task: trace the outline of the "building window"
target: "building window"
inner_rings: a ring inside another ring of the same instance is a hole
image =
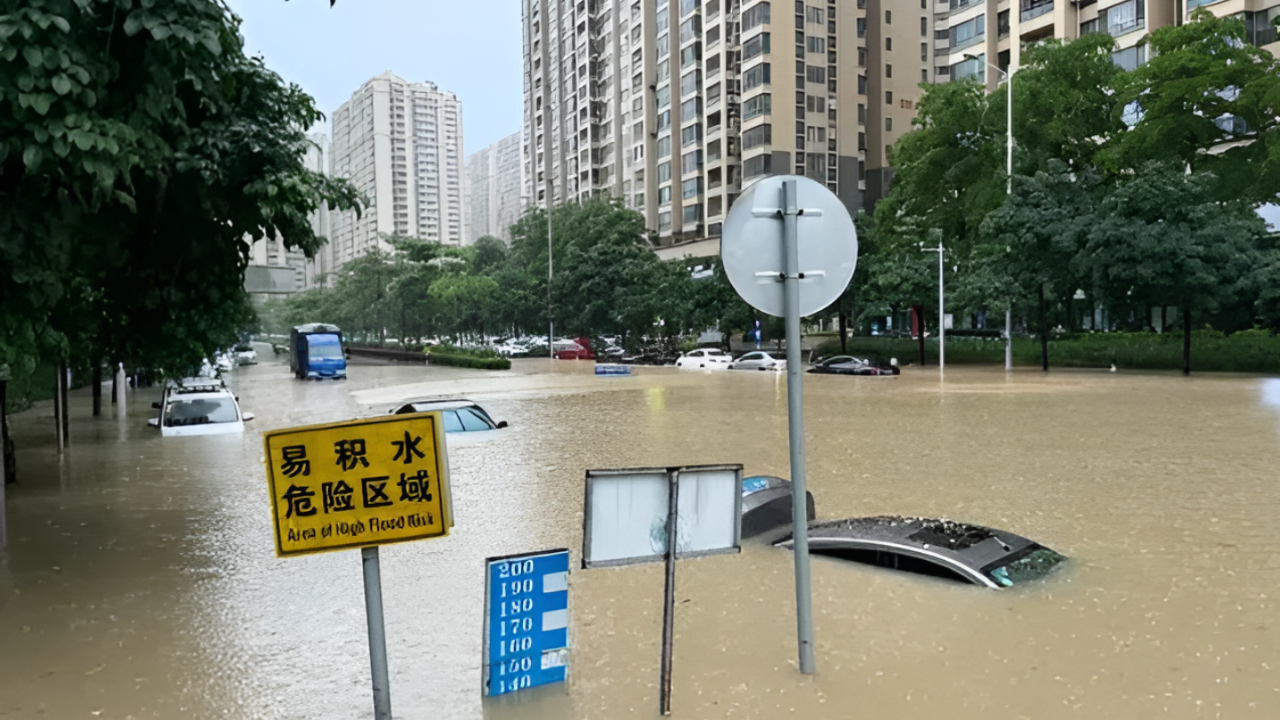
[[[742,25],[741,29],[744,33],[748,30],[763,24],[768,24],[770,21],[770,2],[762,2],[742,12]]]
[[[671,140],[670,136],[659,138],[657,144],[658,158],[665,158],[671,156]]]
[[[892,38],[886,36],[885,43],[885,47],[886,51],[892,51]]]
[[[818,37],[806,37],[806,48],[809,53],[824,53],[826,50],[826,42],[824,38]]]
[[[744,150],[748,150],[763,145],[767,145],[771,143],[771,125],[765,124],[745,131],[742,136],[742,145]]]
[[[768,115],[771,111],[771,95],[767,93],[746,99],[743,104],[743,120],[749,120],[762,115]]]
[[[669,230],[671,226],[671,213],[668,211],[658,213],[658,220],[659,230]]]
[[[885,69],[885,78],[892,78],[892,64],[886,64]]]
[[[860,38],[865,37],[866,33],[866,18],[856,18],[856,35]]]
[[[683,208],[683,220],[685,224],[690,224],[700,222],[701,218],[701,212],[702,208],[701,204],[695,204]]]
[[[979,15],[970,20],[950,28],[950,50],[953,52],[958,49],[970,46],[982,41],[985,31],[985,15]]]
[[[682,199],[696,198],[702,191],[702,182],[701,178],[694,178],[682,182]]]
[[[1144,8],[1146,3],[1137,0],[1128,0],[1128,1],[1105,9],[1107,32],[1113,36],[1118,36],[1135,30],[1145,26]]]
[[[665,205],[670,203],[671,199],[671,186],[665,186],[658,189],[658,201],[660,205]]]
[[[1128,71],[1132,71],[1146,62],[1146,49],[1145,45],[1139,45],[1115,52],[1112,56],[1115,64]]]
[[[758,156],[746,159],[743,164],[743,174],[745,178],[750,178],[769,174],[771,171],[771,154],[766,153]]]
[[[743,44],[742,57],[743,62],[762,54],[770,52],[770,33],[763,33],[748,40]]]
[[[887,25],[891,24],[891,20],[892,16],[890,10],[885,10],[885,24]]]
[[[885,117],[885,131],[892,131],[893,127],[893,117]]]
[[[771,63],[763,63],[752,67],[745,71],[743,78],[743,88],[744,92],[771,82],[770,75]]]
[[[696,150],[682,155],[682,172],[685,174],[695,172],[702,167],[702,150]]]
[[[868,95],[868,85],[866,76],[859,75],[858,80],[858,94],[863,95]]]
[[[821,84],[826,82],[826,68],[819,66],[808,66],[806,75],[808,82]]]
[[[1080,24],[1080,35],[1081,37],[1098,32],[1099,28],[1099,22],[1097,18],[1084,22]]]
[[[892,91],[885,91],[885,105],[893,105],[893,95]]]
[[[826,19],[825,11],[821,8],[810,7],[805,9],[805,15],[807,22],[815,24],[821,24],[825,23]],[[800,6],[796,7],[798,11]]]
[[[659,183],[665,182],[671,180],[671,165],[669,162],[665,162],[657,166],[657,178]]]

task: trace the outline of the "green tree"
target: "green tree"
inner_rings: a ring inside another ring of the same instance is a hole
[[[321,117],[311,98],[244,53],[237,19],[217,0],[47,0],[14,6],[0,14],[0,200],[0,363],[28,371],[39,357],[63,359],[70,353],[180,370],[198,364],[212,349],[228,346],[253,318],[242,287],[250,239],[277,236],[310,254],[320,244],[306,217],[322,200],[337,208],[356,208],[358,195],[347,183],[311,172],[304,166],[305,130]]]
[[[1244,22],[1234,17],[1219,18],[1201,8],[1183,25],[1165,27],[1151,33],[1149,61],[1132,72],[1123,74],[1111,116],[1133,123],[1127,132],[1118,135],[1107,151],[1106,158],[1117,170],[1136,170],[1150,161],[1172,162],[1212,174],[1218,180],[1206,188],[1213,198],[1227,201],[1246,200],[1254,204],[1274,202],[1280,187],[1280,68],[1271,53],[1245,41]]]

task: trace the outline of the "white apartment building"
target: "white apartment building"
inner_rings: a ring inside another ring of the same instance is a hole
[[[465,242],[470,245],[483,236],[498,237],[510,243],[510,226],[517,221],[527,205],[526,184],[524,175],[525,165],[522,158],[523,144],[521,133],[515,133],[469,156],[466,163],[466,223]]]
[[[327,242],[317,250],[313,258],[305,260],[302,289],[309,289],[321,284],[323,278],[337,269],[333,263],[333,249],[329,206],[323,200],[310,219],[313,232],[318,236],[326,238]],[[323,133],[315,133],[308,136],[312,144],[307,151],[304,161],[308,169],[324,175],[331,175],[332,148],[329,136]]]
[[[330,249],[334,269],[374,248],[389,249],[380,235],[401,235],[458,246],[464,242],[463,143],[461,105],[457,97],[429,82],[411,83],[388,71],[364,84],[333,114],[332,175],[350,180],[370,201],[359,218],[354,211],[331,211]]]
[[[523,0],[525,57],[524,156],[530,201],[544,207],[605,191],[642,213],[659,246],[701,244],[698,254],[714,254],[723,220],[744,184],[771,174],[802,174],[827,184],[852,211],[879,197],[888,181],[889,145],[911,126],[921,81],[932,81],[934,11],[928,0]]]

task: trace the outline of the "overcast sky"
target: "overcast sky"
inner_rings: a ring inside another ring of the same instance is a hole
[[[341,0],[331,9],[328,0],[227,0],[230,7],[243,19],[242,30],[247,54],[264,56],[267,66],[312,95],[327,118],[363,83],[387,70],[413,82],[430,81],[459,96],[463,106],[464,144],[467,155],[520,130],[522,106],[522,52],[520,0]]]

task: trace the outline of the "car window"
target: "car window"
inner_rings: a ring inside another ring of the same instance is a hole
[[[756,360],[762,357],[761,353],[749,353],[740,359],[742,360]]]
[[[454,432],[460,432],[464,430],[463,426],[456,411],[452,410],[447,410],[442,412],[445,433]]]
[[[472,408],[460,408],[457,413],[464,431],[480,431],[494,429],[494,426],[485,419]]]
[[[991,569],[983,569],[987,574],[1002,587],[1007,587],[1032,581],[1046,575],[1064,560],[1064,556],[1048,548],[1040,547],[1015,560]]]
[[[171,401],[165,409],[164,424],[167,428],[212,423],[235,422],[238,418],[234,401],[229,398],[200,398],[196,399],[180,399]]]

